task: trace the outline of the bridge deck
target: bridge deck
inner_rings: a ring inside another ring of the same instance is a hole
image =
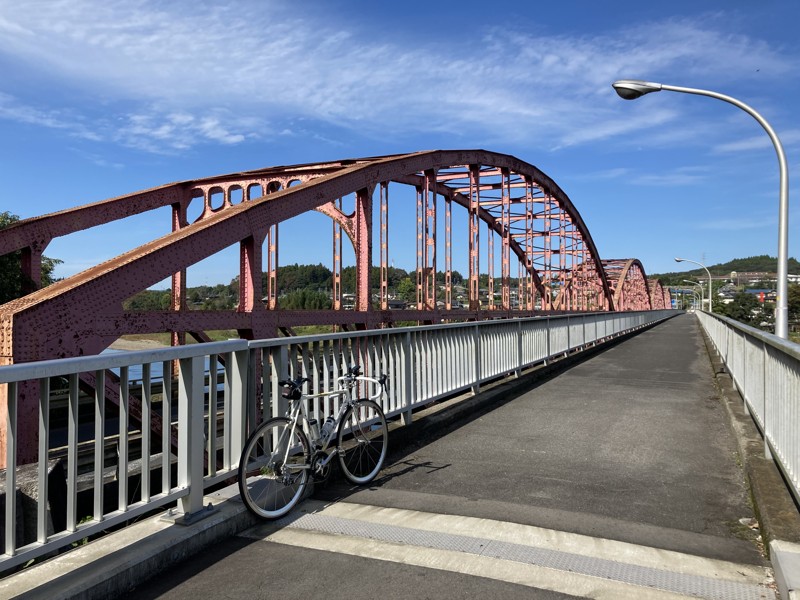
[[[597,354],[508,397],[494,407],[450,425],[435,436],[393,451],[384,474],[368,489],[354,489],[335,481],[298,508],[285,523],[256,526],[161,574],[132,592],[130,598],[261,597],[302,597],[323,593],[328,598],[428,596],[443,597],[565,598],[570,597],[623,598],[671,597],[774,598],[772,590],[764,585],[771,572],[755,541],[759,532],[741,523],[754,518],[725,410],[715,391],[712,370],[696,319],[688,315],[674,318]]]

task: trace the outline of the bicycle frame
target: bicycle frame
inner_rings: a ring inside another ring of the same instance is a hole
[[[344,387],[332,391],[309,395],[302,394],[300,398],[295,400],[289,400],[289,408],[286,415],[291,422],[291,427],[288,431],[290,440],[302,419],[309,434],[308,438],[313,448],[320,452],[327,453],[330,443],[335,437],[347,409],[355,403],[352,394],[352,389],[360,382],[372,383],[377,387],[377,391],[373,394],[366,396],[371,400],[375,401],[383,394],[384,388],[383,384],[376,379],[364,376],[357,376],[352,378],[345,376],[338,379],[344,383]],[[325,437],[315,437],[310,422],[305,400],[345,396],[334,419],[333,425]],[[284,468],[288,471],[311,470],[311,464],[297,465],[288,463],[290,449],[287,443],[283,462]],[[332,459],[335,453],[331,452],[321,461],[320,466],[325,467]]]

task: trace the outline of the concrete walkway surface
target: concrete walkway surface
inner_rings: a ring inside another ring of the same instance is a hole
[[[161,541],[183,529],[152,518],[50,562],[50,566],[72,560],[64,574],[46,581],[47,562],[0,582],[0,597],[104,597],[120,579],[130,598],[269,597],[297,598],[317,594],[332,598],[481,597],[536,598],[775,598],[777,589],[765,544],[776,542],[787,571],[777,573],[791,587],[798,521],[787,491],[776,487],[775,466],[753,455],[753,427],[737,412],[735,392],[720,382],[720,365],[710,358],[696,318],[682,315],[622,340],[482,391],[477,397],[439,404],[409,427],[393,431],[388,466],[369,487],[353,488],[336,477],[276,524],[257,522],[246,513],[233,487],[212,497],[226,517],[210,518],[190,527],[206,529],[190,536],[200,551],[191,556],[185,541],[174,545]],[[88,547],[105,545],[108,553],[91,559]],[[755,497],[770,498],[754,510],[749,485]],[[159,567],[166,569],[145,582],[141,570],[154,575]],[[6,587],[13,580],[32,589]],[[114,544],[113,538],[124,534],[128,541]],[[91,585],[77,580],[94,577]]]

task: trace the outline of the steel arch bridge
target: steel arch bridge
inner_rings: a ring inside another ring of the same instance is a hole
[[[296,325],[327,324],[368,329],[401,321],[433,322],[545,314],[555,311],[646,310],[670,306],[669,293],[658,281],[648,281],[639,260],[602,260],[581,216],[564,191],[539,169],[512,156],[483,150],[442,150],[263,169],[180,182],[18,222],[0,232],[0,255],[20,251],[23,272],[30,281],[40,281],[42,252],[54,238],[163,207],[171,207],[171,233],[66,279],[0,307],[0,358],[1,364],[96,353],[124,334],[170,331],[175,344],[184,343],[187,333],[203,341],[207,330],[234,329],[245,338],[271,337]],[[281,310],[277,286],[279,224],[313,209],[329,216],[333,222],[333,276],[332,309],[320,311]],[[416,197],[416,302],[404,310],[389,310],[388,268],[390,190],[407,208]],[[239,306],[230,312],[187,309],[186,268],[236,243],[239,247]],[[453,300],[453,210],[465,210],[467,217],[468,274],[465,307]],[[172,281],[172,309],[144,313],[123,311],[123,301],[170,276]],[[342,298],[342,234],[349,238],[355,251],[356,285],[353,310],[345,310]],[[369,286],[373,260],[373,229],[378,225],[380,278],[375,302]],[[203,206],[198,218],[190,223],[187,214],[193,202]],[[342,202],[352,197],[355,210],[345,213]],[[488,274],[488,288],[480,288],[481,273]],[[512,274],[512,259],[516,259],[516,278]]]
[[[433,322],[503,318],[571,311],[649,310],[671,306],[669,292],[656,281],[648,281],[639,260],[602,261],[585,224],[571,200],[553,180],[533,166],[512,156],[483,150],[442,150],[263,169],[171,184],[21,221],[0,231],[0,255],[19,252],[23,279],[39,287],[43,252],[53,239],[157,209],[170,208],[171,233],[0,307],[0,365],[99,353],[124,334],[171,332],[173,345],[185,343],[187,334],[203,342],[211,330],[235,330],[246,339],[269,338],[302,324],[329,324],[344,328],[372,328],[402,321]],[[332,310],[281,310],[277,285],[279,224],[310,211],[318,211],[332,219]],[[190,310],[187,300],[187,268],[232,246],[238,247],[239,304],[233,311]],[[390,196],[393,209],[416,215],[416,300],[408,309],[390,310],[389,286]],[[23,383],[18,390],[18,434],[23,441],[21,463],[36,459],[38,391]],[[468,270],[465,306],[454,299],[453,270],[454,210],[464,210]],[[132,312],[124,310],[124,301],[169,277],[172,283],[171,308],[162,311]],[[355,256],[356,286],[351,310],[343,303],[342,274],[343,237],[350,239]],[[122,393],[112,372],[102,378],[106,399],[117,404]],[[373,298],[370,274],[373,269],[373,229],[379,245],[377,295]],[[7,420],[6,389],[0,389],[0,424]],[[90,391],[98,385],[93,376],[84,373],[79,384]],[[139,399],[129,398],[130,417],[141,418]],[[155,415],[150,422],[156,436],[165,431]],[[5,447],[5,428],[0,426],[0,448]],[[198,216],[189,220],[190,209],[199,207]]]

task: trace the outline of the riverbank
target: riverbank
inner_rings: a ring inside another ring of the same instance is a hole
[[[148,350],[169,347],[169,345],[153,339],[134,339],[120,338],[110,345],[109,348],[113,350],[124,351],[129,351]]]

